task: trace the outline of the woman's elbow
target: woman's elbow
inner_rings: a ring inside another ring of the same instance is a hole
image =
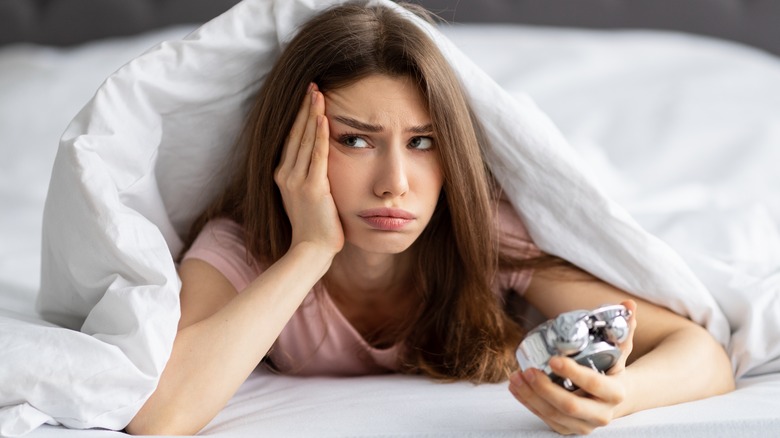
[[[124,430],[127,434],[134,435],[162,435],[158,431],[151,427],[149,425],[140,415],[136,415],[127,425]]]
[[[705,349],[699,357],[708,359],[700,362],[711,370],[710,383],[710,387],[714,395],[724,394],[732,391],[736,388],[736,384],[734,372],[730,358],[724,347],[717,342],[707,330],[697,325],[698,337],[697,343]]]
[[[195,435],[198,431],[198,429],[193,429],[189,430],[172,428],[172,427],[164,425],[150,425],[138,424],[131,421],[124,430],[125,433],[136,436],[186,436]]]
[[[164,435],[155,430],[143,422],[139,420],[136,417],[131,420],[129,424],[125,427],[124,432],[131,435]]]
[[[150,435],[161,436],[194,435],[199,431],[201,427],[186,421],[186,418],[173,418],[169,416],[150,413],[143,407],[128,424],[124,430],[127,433],[131,435],[146,436]]]
[[[131,420],[124,430],[127,434],[140,436],[151,435],[176,435],[175,431],[167,430],[163,430],[169,428],[161,428],[137,416]]]

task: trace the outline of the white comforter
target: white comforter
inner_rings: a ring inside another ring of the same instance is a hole
[[[634,32],[604,34],[595,32],[505,28],[446,28],[443,32],[510,94],[506,94],[454,50],[451,55],[493,140],[494,169],[523,211],[533,236],[543,248],[570,258],[611,282],[691,315],[728,346],[738,375],[780,372],[780,291],[779,178],[770,165],[780,161],[780,64],[774,57],[730,44],[677,35]],[[66,133],[52,180],[44,238],[43,294],[58,323],[81,330],[53,328],[17,313],[30,314],[24,295],[37,290],[37,221],[51,160],[53,140],[72,114],[107,71],[105,62],[121,63],[146,43],[139,39],[124,52],[100,43],[65,57],[60,51],[6,49],[1,60],[3,154],[12,158],[2,177],[2,197],[17,206],[4,219],[1,283],[6,311],[0,314],[0,351],[5,352],[0,374],[0,434],[23,433],[43,422],[55,420],[72,427],[122,427],[154,385],[166,358],[177,316],[177,279],[168,253],[178,251],[176,232],[186,225],[194,193],[172,183],[175,177],[195,182],[215,151],[207,146],[232,129],[238,102],[251,91],[252,75],[235,80],[248,61],[214,62],[215,57],[265,53],[288,35],[294,24],[312,12],[306,2],[281,2],[260,31],[247,26],[270,2],[251,1],[207,27],[190,42],[170,44],[139,59],[112,78]],[[222,104],[233,108],[210,136],[190,130],[201,108],[224,114]],[[37,123],[18,108],[49,108],[58,96],[68,107],[59,109],[60,125]],[[196,144],[193,167],[173,168],[171,159],[181,138]],[[17,84],[41,87],[54,76],[70,82],[52,93],[34,94]],[[645,228],[672,246],[682,257],[645,232],[603,194],[617,200]],[[547,174],[549,185],[528,187],[516,175]],[[92,62],[99,63],[91,79],[66,68]],[[528,98],[528,94],[551,116],[573,149]],[[209,65],[219,65],[221,73],[194,80]],[[216,87],[201,87],[203,80],[216,81]],[[46,132],[22,131],[46,125]],[[29,168],[38,177],[28,184]]]

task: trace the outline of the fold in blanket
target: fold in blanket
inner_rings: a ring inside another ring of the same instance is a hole
[[[173,257],[181,250],[181,238],[196,214],[225,181],[218,171],[235,139],[248,102],[297,26],[320,10],[340,1],[288,0],[246,0],[183,40],[165,43],[140,56],[110,77],[64,133],[55,163],[44,215],[42,273],[39,309],[44,317],[63,328],[0,318],[0,344],[13,342],[17,349],[4,359],[0,381],[15,382],[0,393],[0,435],[22,434],[47,421],[71,427],[122,429],[152,392],[170,353],[179,316],[178,301],[179,284]],[[549,119],[528,99],[513,99],[435,29],[389,1],[376,1],[397,9],[428,31],[451,62],[488,137],[487,154],[489,164],[541,249],[569,260],[605,280],[636,295],[667,306],[706,326],[724,346],[730,333],[726,319],[706,289],[667,245],[642,230],[621,207],[612,202],[585,177],[575,154]]]

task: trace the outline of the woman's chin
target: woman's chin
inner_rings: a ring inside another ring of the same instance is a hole
[[[350,249],[372,254],[398,255],[404,252],[410,248],[419,235],[392,231],[372,231],[368,233],[363,232],[358,236],[350,236],[348,232],[346,235],[346,244],[345,249],[350,246]]]

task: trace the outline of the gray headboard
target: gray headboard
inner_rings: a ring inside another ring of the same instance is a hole
[[[0,0],[0,45],[23,41],[49,45],[71,45],[105,37],[131,35],[163,26],[175,24],[204,22],[222,13],[238,2],[238,0]]]
[[[426,7],[450,22],[496,22],[598,28],[644,28],[678,30],[730,39],[762,48],[780,56],[780,0],[411,0]],[[239,0],[0,0],[0,45],[13,42],[24,41],[55,45],[70,45],[102,37],[128,35],[171,24],[203,22],[223,12]]]
[[[422,0],[417,1],[446,20],[456,22],[496,22],[593,28],[637,28],[673,30],[712,36],[736,41],[758,47],[780,56],[780,0]]]

